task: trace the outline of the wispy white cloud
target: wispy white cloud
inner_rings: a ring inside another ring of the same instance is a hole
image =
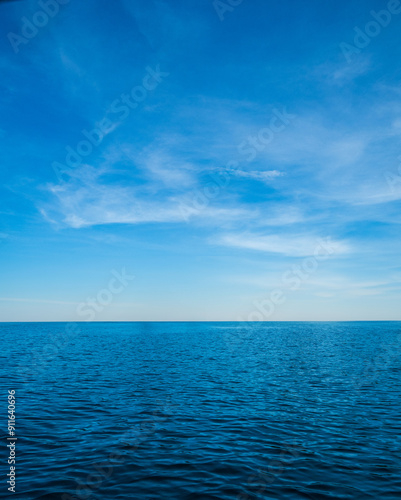
[[[278,177],[285,175],[285,173],[277,170],[260,171],[252,170],[248,170],[232,169],[232,175],[245,178],[252,179],[264,182],[269,184],[273,180]]]
[[[217,239],[216,243],[227,246],[269,253],[275,253],[287,256],[296,256],[300,257],[313,255],[315,250],[320,244],[319,238],[315,237],[298,235],[291,236],[287,235],[266,235],[246,233],[240,234],[226,234]],[[349,253],[351,249],[349,245],[345,242],[330,239],[330,244],[337,255]]]
[[[367,56],[362,56],[355,60],[353,64],[350,64],[346,62],[326,62],[317,66],[308,74],[328,85],[336,85],[341,86],[352,83],[352,81],[361,76],[366,74],[371,70],[372,66],[371,59]]]
[[[282,227],[295,224],[300,224],[313,221],[313,217],[308,215],[298,206],[288,201],[283,201],[285,202],[277,203],[271,202],[259,204],[259,216],[257,220],[255,220],[255,227],[260,228],[273,226]]]
[[[114,173],[112,162],[105,162],[97,170],[87,164],[75,171],[74,176],[67,182],[59,184],[49,184],[45,189],[52,195],[48,203],[40,203],[38,208],[43,217],[53,223],[60,220],[68,226],[76,228],[106,224],[121,224],[166,223],[172,222],[187,223],[188,219],[195,218],[209,220],[215,225],[224,220],[237,219],[241,220],[254,214],[254,210],[234,204],[229,205],[220,203],[209,204],[200,210],[187,204],[184,195],[189,187],[197,187],[196,179],[189,164],[176,162],[165,156],[155,153],[136,157],[136,162],[131,156],[132,168],[138,168],[142,175],[142,183],[125,185],[121,182],[110,183],[108,176],[120,173],[119,169]]]
[[[170,151],[153,144],[139,152],[128,146],[118,148],[132,164],[142,170],[146,179],[152,183],[152,189],[160,188],[165,189],[173,189],[177,191],[181,189],[192,187],[196,184],[196,167],[184,158],[177,155]]]
[[[330,297],[356,297],[373,296],[388,295],[401,290],[401,280],[400,276],[390,275],[386,275],[382,280],[363,280],[339,273],[333,274],[325,274],[318,279],[315,277],[311,278],[305,285],[305,287],[311,289],[317,294],[326,295]]]

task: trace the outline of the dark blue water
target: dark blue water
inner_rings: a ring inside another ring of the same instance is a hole
[[[34,324],[0,324],[0,404],[3,408],[1,422],[3,440],[0,496],[20,499],[257,499],[399,499],[401,494],[401,322],[355,323],[268,323],[251,325],[234,323],[101,323],[72,325],[60,323]],[[17,494],[7,494],[6,474],[7,392],[16,389],[17,443]]]

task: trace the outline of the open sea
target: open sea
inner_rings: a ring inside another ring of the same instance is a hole
[[[0,498],[61,500],[168,499],[221,500],[274,499],[353,499],[400,500],[401,493],[401,322],[321,322],[211,323],[0,323],[0,421],[2,438]],[[15,390],[16,494],[7,491],[8,455],[7,399],[9,390]]]

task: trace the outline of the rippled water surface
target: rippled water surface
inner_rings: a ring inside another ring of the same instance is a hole
[[[7,390],[15,388],[17,403],[17,493],[12,497],[24,499],[258,499],[399,499],[401,495],[401,387],[401,323],[393,322],[339,323],[101,323],[72,325],[63,323],[0,324],[0,381],[3,404],[2,435],[6,438]],[[8,498],[3,474],[0,497]],[[6,451],[2,447],[2,468],[6,463]]]

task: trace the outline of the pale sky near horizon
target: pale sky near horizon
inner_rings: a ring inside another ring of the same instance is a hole
[[[221,1],[148,0],[24,1],[0,3],[0,134],[1,150],[0,267],[0,321],[323,320],[401,320],[401,211],[401,4],[398,0],[318,1],[265,0]]]

